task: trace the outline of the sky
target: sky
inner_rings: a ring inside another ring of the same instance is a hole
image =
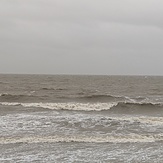
[[[0,73],[41,74],[72,74],[105,75],[163,75],[163,0],[0,0]]]

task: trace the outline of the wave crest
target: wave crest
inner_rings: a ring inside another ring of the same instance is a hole
[[[141,113],[149,111],[154,111],[152,112],[159,111],[163,111],[163,105],[160,103],[138,103],[120,102],[101,103],[79,103],[75,102],[61,103],[41,103],[43,102],[37,103],[27,103],[9,102],[1,102],[0,104],[3,105],[13,106],[20,105],[24,107],[33,107],[49,109],[60,110],[65,110],[84,111],[103,111],[110,110],[111,112],[118,113],[128,113],[132,112],[133,113],[139,112]]]
[[[62,110],[68,110],[89,111],[98,111],[107,110],[116,105],[118,104],[116,103],[15,103],[1,102],[2,106],[3,105],[13,106],[20,105],[24,107],[36,107],[49,109]]]
[[[77,99],[88,102],[116,102],[120,101],[125,100],[125,97],[118,96],[108,95],[101,95],[97,94],[99,95],[90,95],[84,96],[77,98]]]
[[[12,101],[17,100],[30,98],[34,98],[36,96],[29,94],[30,95],[25,95],[21,94],[17,95],[5,93],[1,94],[0,95],[0,99],[5,100],[9,101],[8,100]]]

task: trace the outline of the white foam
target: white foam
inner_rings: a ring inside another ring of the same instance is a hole
[[[161,117],[144,117],[134,118],[136,117],[132,118],[136,121],[141,121],[139,122],[153,125],[163,125],[163,118]]]
[[[1,102],[0,104],[2,105],[15,106],[20,105],[24,107],[33,107],[50,109],[59,110],[66,110],[83,111],[97,111],[108,110],[112,108],[112,107],[117,105],[119,103],[19,103],[15,102],[11,103],[7,102]],[[163,125],[163,117],[159,117],[141,116],[123,116],[119,117],[111,116],[107,116],[107,118],[111,118],[112,120],[121,121],[129,121],[130,123],[137,122],[138,122],[149,125]]]
[[[119,103],[111,102],[113,103],[19,103],[15,102],[13,103],[5,102],[1,102],[0,104],[5,105],[11,106],[22,105],[24,107],[39,107],[48,109],[63,110],[76,110],[83,111],[81,110],[86,111],[95,111],[108,110],[114,106],[115,106]]]
[[[11,138],[0,138],[0,144],[6,144],[23,143],[30,143],[28,144],[35,143],[51,143],[64,142],[68,143],[70,142],[74,142],[93,143],[131,143],[148,142],[152,142],[159,141],[163,140],[163,135],[160,134],[156,135],[142,135],[134,134],[130,134],[128,135],[124,135],[106,136],[98,136],[100,137],[94,136],[84,136],[80,135],[74,136],[62,136],[58,135],[54,136],[30,137],[17,138],[19,137]]]
[[[15,102],[0,102],[1,105],[12,106],[22,105],[20,104],[22,103]]]

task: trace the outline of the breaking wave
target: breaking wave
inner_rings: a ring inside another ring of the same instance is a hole
[[[15,103],[1,102],[1,105],[6,105],[13,106],[20,105],[24,107],[36,107],[49,109],[62,110],[68,110],[89,111],[98,111],[107,110],[116,105],[118,104],[116,103],[93,103],[95,104],[91,103]]]
[[[65,110],[84,111],[109,111],[113,113],[142,113],[155,112],[159,111],[161,113],[162,110],[163,112],[163,104],[161,103],[138,103],[120,102],[101,103],[79,103],[75,102],[61,103],[41,103],[43,102],[35,103],[28,103],[10,102],[0,102],[1,105],[12,106],[21,105],[19,106],[28,107],[33,107],[49,109],[60,110]]]
[[[64,136],[60,135],[50,136],[26,137],[21,138],[19,137],[11,138],[1,137],[0,140],[0,144],[7,144],[24,143],[30,143],[28,144],[37,143],[54,143],[63,142],[70,143],[68,142],[85,143],[130,143],[149,142],[163,141],[163,136],[162,134],[152,135],[142,135],[134,134],[130,134],[128,135],[124,135],[106,136],[85,136],[81,135],[73,136]]]

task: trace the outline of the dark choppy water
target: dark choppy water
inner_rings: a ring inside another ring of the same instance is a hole
[[[0,162],[83,162],[134,162],[159,163],[163,162],[163,77],[147,77],[143,76],[139,77],[125,76],[66,76],[34,75],[0,75]]]

